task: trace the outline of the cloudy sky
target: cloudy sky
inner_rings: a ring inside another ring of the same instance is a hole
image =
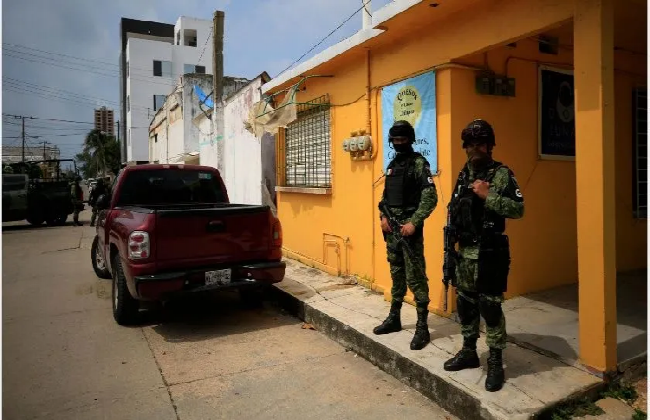
[[[96,0],[4,0],[2,4],[2,74],[3,78],[2,113],[37,117],[26,121],[28,144],[34,146],[46,141],[61,148],[63,158],[70,158],[80,151],[84,136],[92,126],[93,108],[103,105],[115,109],[115,118],[119,119],[119,23],[121,17],[164,22],[174,24],[181,15],[211,20],[215,9],[225,10],[224,63],[225,75],[251,78],[266,70],[273,78],[302,55],[362,6],[361,0],[115,0],[109,2]],[[302,61],[355,33],[361,27],[361,14],[357,13],[353,18],[306,57]],[[21,120],[3,115],[2,133],[3,145],[21,145]],[[372,0],[373,12],[392,0]],[[71,121],[50,121],[54,119]]]

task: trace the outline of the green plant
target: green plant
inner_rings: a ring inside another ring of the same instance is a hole
[[[634,402],[638,397],[638,395],[634,387],[628,384],[621,383],[613,384],[601,393],[601,398],[613,398],[621,400],[630,403]]]
[[[602,409],[586,398],[574,401],[570,401],[559,406],[554,410],[551,416],[551,420],[569,420],[575,417],[590,415],[599,415],[605,413]]]
[[[647,420],[647,414],[641,410],[639,409],[635,409],[635,413],[633,417],[631,418],[634,420]]]

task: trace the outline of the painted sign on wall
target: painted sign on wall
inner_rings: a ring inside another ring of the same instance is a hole
[[[574,77],[572,71],[546,68],[542,66],[539,71],[541,97],[540,102],[540,154],[544,157],[575,157],[575,120],[574,97]]]
[[[436,114],[435,72],[431,71],[415,77],[407,79],[382,88],[382,123],[383,145],[383,166],[385,172],[389,163],[394,157],[396,152],[390,145],[388,140],[390,127],[396,120],[406,120],[414,127],[416,140],[414,146],[414,150],[422,154],[429,162],[433,174],[437,173],[437,137]]]

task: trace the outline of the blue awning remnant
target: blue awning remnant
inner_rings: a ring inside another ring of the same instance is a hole
[[[192,85],[195,93],[201,102],[207,106],[207,107],[212,108],[214,107],[214,103],[212,97],[205,94],[201,89],[201,88],[196,85]]]

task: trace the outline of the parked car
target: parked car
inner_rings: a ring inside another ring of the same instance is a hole
[[[124,167],[117,176],[110,195],[103,195],[98,198],[97,205],[99,211],[95,237],[91,250],[92,264],[97,276],[113,280],[113,314],[117,323],[123,325],[137,322],[140,301],[162,301],[172,299],[179,294],[225,288],[238,288],[244,298],[258,297],[265,286],[282,281],[285,273],[285,263],[282,259],[282,231],[280,222],[273,214],[268,206],[231,204],[222,178],[215,168],[195,165],[147,164]]]

